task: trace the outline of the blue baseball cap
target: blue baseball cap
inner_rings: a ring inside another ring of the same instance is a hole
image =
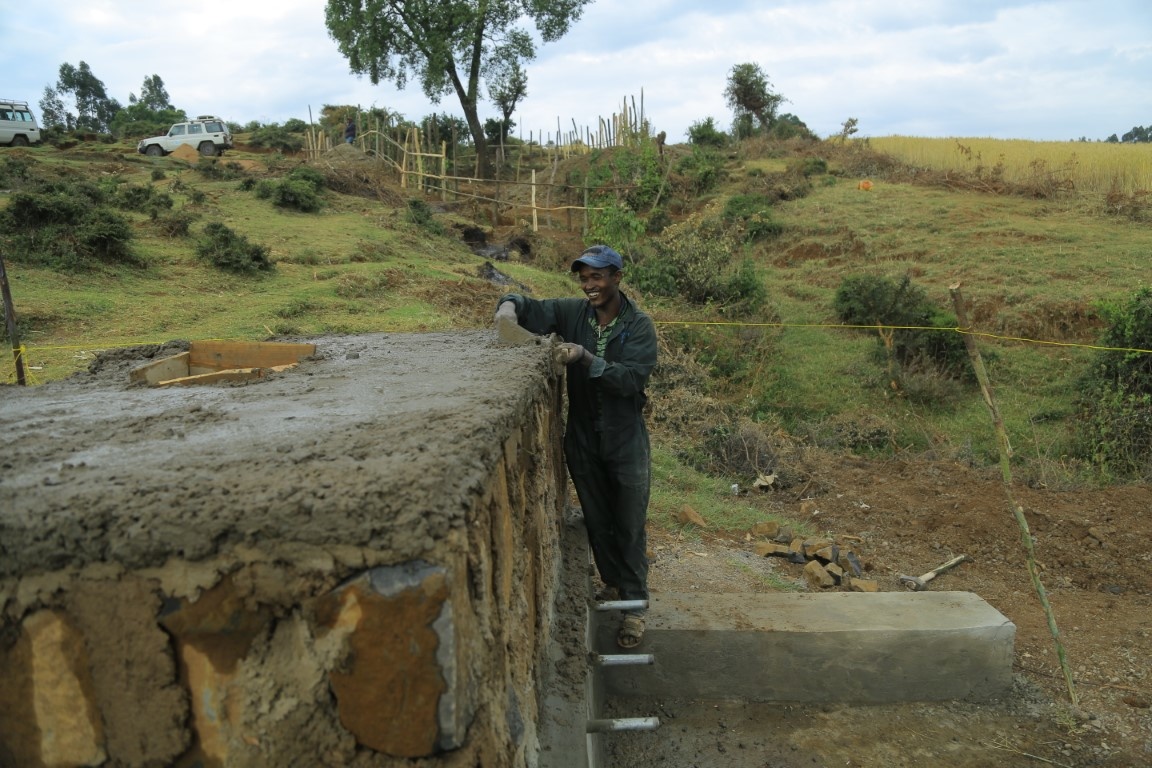
[[[611,266],[618,270],[623,270],[622,256],[613,249],[605,245],[594,245],[585,250],[571,265],[571,272],[578,272],[581,266],[586,266],[598,269]]]

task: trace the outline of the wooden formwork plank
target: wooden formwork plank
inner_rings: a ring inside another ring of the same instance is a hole
[[[262,378],[270,373],[281,372],[296,367],[296,363],[258,368],[239,368],[189,375],[157,382],[155,386],[189,385],[213,383],[227,381],[244,381]]]
[[[193,341],[190,350],[189,369],[202,368],[217,371],[244,368],[268,368],[288,364],[294,364],[315,353],[315,344],[307,344],[267,342]]]
[[[131,383],[145,382],[150,385],[155,386],[160,382],[189,375],[189,352],[185,352],[140,366],[132,370],[129,375]]]

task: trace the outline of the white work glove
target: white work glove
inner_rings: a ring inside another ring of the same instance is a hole
[[[582,345],[574,343],[560,343],[557,348],[557,361],[565,365],[569,365],[579,362],[587,367],[591,365],[593,356]]]
[[[511,301],[504,301],[499,306],[495,314],[494,321],[497,325],[502,317],[509,319],[514,323],[518,323],[516,307],[515,303]]]

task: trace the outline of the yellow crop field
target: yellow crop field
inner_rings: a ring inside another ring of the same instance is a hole
[[[974,172],[978,170],[985,174],[1001,173],[1004,180],[1012,183],[1055,184],[1089,194],[1125,193],[1130,194],[1152,190],[1152,143],[1129,144],[1096,142],[1008,140],[986,138],[925,138],[902,136],[868,138],[871,147],[912,165],[936,170]]]

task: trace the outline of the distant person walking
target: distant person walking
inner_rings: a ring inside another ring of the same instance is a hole
[[[357,130],[355,122],[353,118],[349,118],[344,129],[344,138],[346,143],[353,144],[356,138]]]

